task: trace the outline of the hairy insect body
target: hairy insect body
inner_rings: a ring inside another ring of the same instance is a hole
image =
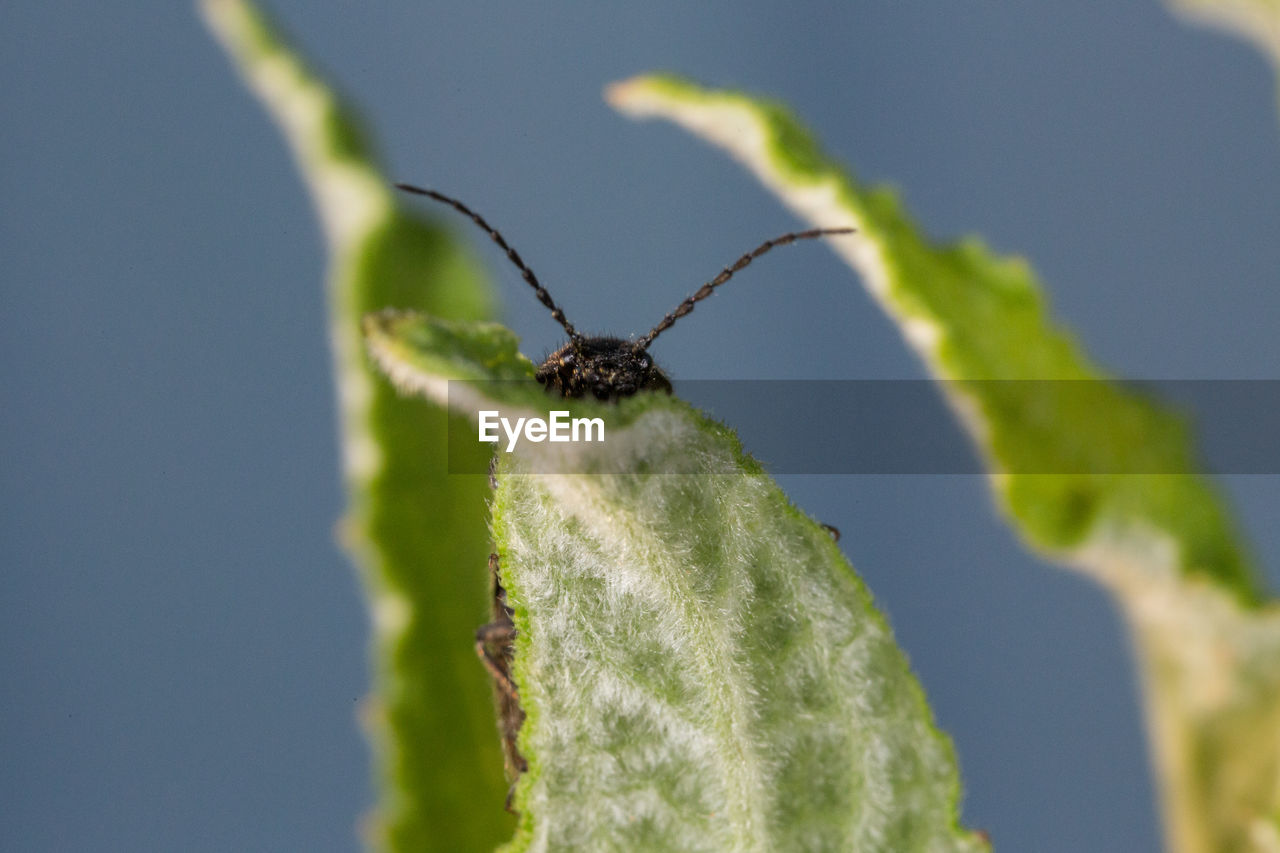
[[[635,342],[613,337],[585,337],[567,343],[551,354],[537,370],[535,377],[550,392],[555,391],[568,398],[593,397],[600,400],[613,402],[641,391],[650,390],[671,393],[673,389],[668,378],[654,363],[652,358]]]

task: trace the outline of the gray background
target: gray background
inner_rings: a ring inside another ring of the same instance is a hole
[[[0,848],[7,850],[349,850],[370,795],[368,756],[354,719],[366,684],[366,626],[357,586],[330,533],[341,508],[321,293],[322,243],[279,134],[240,85],[186,3],[152,0],[130,4],[6,3],[0,13],[3,179],[0,521]],[[1154,0],[1097,2],[503,4],[276,0],[272,7],[305,47],[363,106],[397,176],[457,193],[503,227],[581,329],[642,332],[692,289],[754,243],[798,224],[734,164],[668,126],[622,121],[600,102],[602,84],[649,68],[782,97],[864,178],[897,183],[917,218],[939,238],[980,232],[999,250],[1028,256],[1050,286],[1056,309],[1099,361],[1122,375],[1150,378],[1276,378],[1280,308],[1280,141],[1271,69],[1249,46],[1175,21]],[[959,753],[967,785],[964,817],[1009,851],[1156,850],[1158,831],[1126,638],[1108,601],[1088,582],[1027,556],[995,515],[983,481],[972,477],[789,477],[784,484],[803,508],[844,530],[844,547],[890,617]],[[654,352],[675,378],[912,378],[922,373],[891,327],[835,258],[817,246],[777,252],[661,338]],[[1278,478],[1238,477],[1225,482],[1265,565],[1280,566]],[[507,317],[534,356],[558,343],[557,328],[491,248],[476,243],[499,274]]]

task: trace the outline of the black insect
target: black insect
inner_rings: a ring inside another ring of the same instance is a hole
[[[671,391],[671,382],[648,353],[648,348],[657,337],[738,272],[774,247],[823,236],[852,233],[852,228],[814,229],[786,234],[763,243],[737,260],[683,301],[642,338],[635,340],[604,336],[585,336],[578,332],[520,256],[486,220],[459,201],[435,191],[405,184],[396,184],[399,189],[447,204],[467,216],[490,236],[519,270],[539,300],[569,335],[568,342],[551,354],[537,370],[534,377],[550,391],[558,391],[563,397],[581,398],[589,395],[601,400],[614,402],[643,390]]]
[[[471,219],[492,238],[521,273],[537,297],[569,335],[569,341],[550,355],[536,371],[535,377],[550,392],[555,391],[568,398],[592,397],[613,402],[645,390],[672,392],[671,382],[646,351],[654,339],[739,271],[773,248],[800,240],[853,232],[852,228],[816,229],[792,233],[767,241],[738,259],[682,302],[642,338],[634,340],[603,336],[585,336],[577,332],[521,257],[486,220],[459,201],[436,191],[398,183],[397,188],[449,205]],[[527,768],[527,762],[518,750],[518,734],[525,717],[511,671],[516,631],[500,578],[498,554],[488,557],[492,586],[492,621],[476,630],[475,650],[494,679],[499,723],[508,774],[515,781]],[[507,810],[512,810],[513,786],[507,797]],[[838,539],[836,528],[826,527]]]

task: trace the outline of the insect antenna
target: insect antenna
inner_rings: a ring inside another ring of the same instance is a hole
[[[538,300],[551,311],[552,317],[565,329],[575,346],[582,338],[566,318],[563,312],[553,300],[547,290],[543,287],[534,273],[525,263],[517,251],[508,244],[501,234],[482,217],[460,201],[433,190],[397,182],[396,188],[409,193],[424,196],[452,207],[469,218],[490,236],[493,241],[504,251],[508,258],[520,271],[523,278],[533,289]]]
[[[675,323],[679,319],[692,311],[696,303],[710,296],[715,288],[725,283],[736,273],[775,247],[789,244],[799,240],[816,238],[821,236],[853,233],[855,229],[847,228],[814,229],[786,234],[767,241],[741,257],[731,265],[726,267],[714,278],[705,284],[681,303],[641,339],[636,343],[635,350],[640,351],[646,350],[656,337]]]

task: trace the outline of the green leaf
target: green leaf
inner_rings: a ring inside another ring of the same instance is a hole
[[[865,188],[827,157],[783,108],[735,93],[707,90],[671,77],[647,77],[610,88],[610,102],[629,115],[670,119],[736,157],[790,208],[817,227],[856,227],[859,238],[832,244],[857,272],[943,387],[961,421],[987,459],[993,490],[1017,530],[1040,551],[1095,578],[1113,593],[1131,625],[1148,696],[1148,715],[1170,842],[1178,851],[1280,850],[1274,816],[1280,808],[1280,606],[1263,600],[1259,584],[1229,517],[1209,483],[1194,472],[1192,452],[1181,419],[1111,383],[1048,318],[1048,309],[1029,268],[1021,260],[996,258],[975,239],[943,247],[926,241],[890,190]],[[1127,475],[1098,473],[1127,468],[1167,474]],[[1035,471],[1080,472],[1046,475]]]
[[[486,382],[447,389],[444,379],[475,378],[485,364],[493,381],[510,379],[512,334],[496,326],[467,326],[409,314],[383,312],[366,322],[370,352],[402,389],[452,403],[471,414],[484,405],[501,411],[562,409],[606,419],[605,443],[519,444],[514,453],[500,453],[492,520],[503,581],[518,633],[513,667],[526,717],[518,743],[529,765],[516,790],[521,828],[508,850],[982,850],[986,842],[956,825],[960,785],[949,740],[936,729],[921,690],[869,594],[826,531],[791,505],[729,430],[666,394],[641,394],[615,405],[548,398],[535,383]]]
[[[361,570],[374,628],[374,695],[364,713],[378,754],[381,803],[367,835],[370,845],[400,851],[487,849],[510,837],[513,822],[501,809],[507,788],[493,720],[491,686],[473,651],[473,633],[489,611],[484,477],[448,476],[445,458],[430,451],[444,447],[448,418],[444,409],[424,401],[403,399],[364,362],[359,323],[365,313],[389,306],[425,309],[444,317],[477,320],[491,313],[489,292],[477,267],[445,230],[401,207],[350,107],[313,73],[254,5],[243,0],[203,0],[206,21],[284,133],[311,193],[328,239],[330,324],[343,436],[343,467],[350,505],[341,536]],[[463,449],[481,470],[488,454],[477,447]]]

